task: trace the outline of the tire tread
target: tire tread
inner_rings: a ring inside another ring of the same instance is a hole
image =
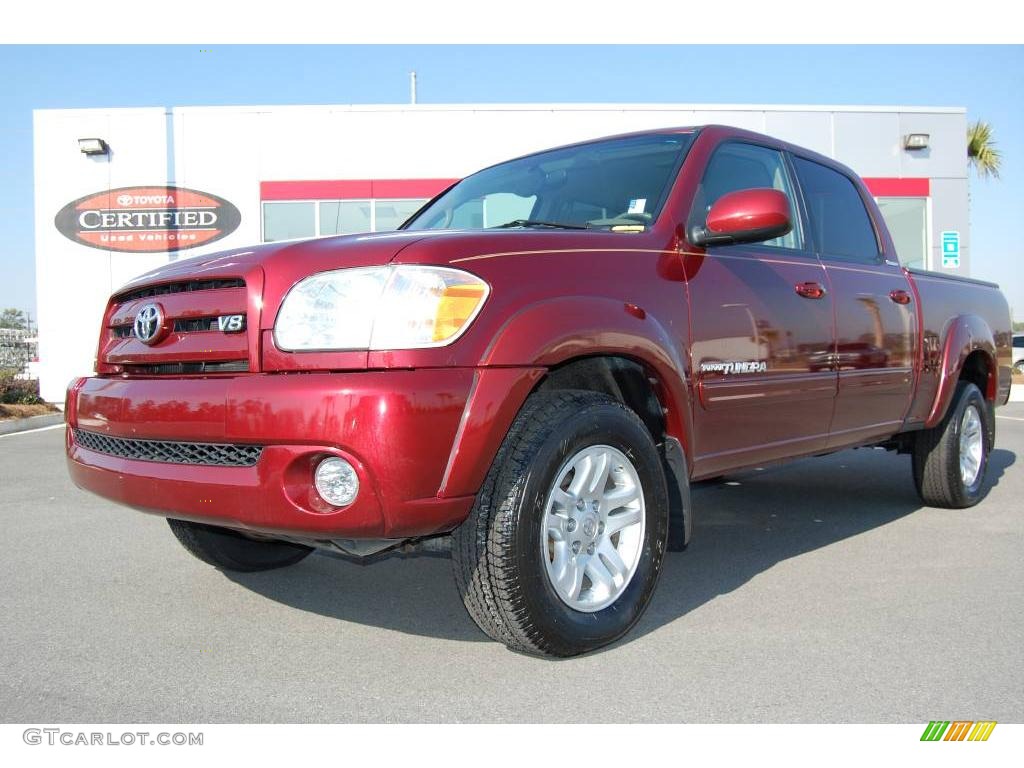
[[[959,473],[959,434],[957,425],[968,400],[974,398],[974,392],[984,405],[981,411],[982,423],[985,430],[984,441],[986,453],[992,442],[989,409],[976,385],[967,381],[960,381],[957,385],[952,403],[942,421],[933,428],[918,432],[915,439],[912,461],[915,485],[922,501],[929,506],[945,508],[964,508],[975,505],[981,496],[971,496],[962,485]]]
[[[516,519],[515,511],[527,480],[531,459],[556,428],[561,419],[579,414],[590,408],[610,406],[620,409],[642,426],[640,419],[627,407],[605,394],[581,390],[538,391],[530,397],[515,420],[500,448],[468,518],[454,533],[453,564],[457,584],[467,610],[484,633],[514,650],[536,655],[569,656],[578,653],[578,649],[552,642],[529,620],[518,570],[513,562]]]
[[[198,523],[168,518],[168,525],[180,544],[193,556],[203,562],[224,570],[242,572],[256,572],[289,566],[302,560],[312,552],[312,548],[290,542],[247,539],[226,529]],[[251,559],[237,556],[239,551],[243,551],[248,544],[259,557]]]

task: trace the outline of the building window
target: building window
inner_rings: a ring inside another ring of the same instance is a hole
[[[318,200],[263,203],[263,242],[344,234],[390,231],[395,230],[425,203],[426,199],[368,199],[364,200]]]
[[[310,202],[268,202],[263,204],[263,242],[270,242],[297,238],[310,237],[316,235],[316,213],[314,203]]]
[[[409,199],[405,200],[374,200],[374,226],[373,231],[391,231],[396,229],[403,223],[427,201],[423,199]]]
[[[340,201],[319,202],[319,235],[331,235],[370,232],[374,231],[373,222],[372,200],[346,200]]]
[[[895,246],[900,262],[903,266],[929,270],[928,247],[928,197],[877,197],[876,201],[882,214]]]

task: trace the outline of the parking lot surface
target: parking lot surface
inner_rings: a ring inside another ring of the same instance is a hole
[[[696,722],[923,722],[940,719],[1024,721],[1024,471],[1024,403],[999,409],[997,448],[990,459],[988,499],[972,510],[922,509],[913,488],[909,458],[877,450],[858,450],[738,474],[694,488],[695,534],[687,553],[670,553],[651,607],[631,635],[609,648],[582,658],[550,662],[510,652],[481,635],[460,604],[447,558],[436,553],[396,555],[363,564],[320,553],[287,570],[228,576],[190,557],[160,519],[116,506],[72,487],[64,465],[62,429],[0,437],[0,513],[4,554],[0,561],[0,720],[7,722],[341,722],[355,721]]]

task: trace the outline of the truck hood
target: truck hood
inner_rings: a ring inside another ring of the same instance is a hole
[[[141,285],[178,281],[182,279],[211,279],[233,277],[243,277],[257,268],[271,274],[282,271],[288,273],[301,272],[303,276],[326,270],[387,264],[405,247],[429,234],[425,232],[391,232],[387,233],[351,235],[249,246],[190,258],[170,263],[140,275],[119,288],[117,294]]]
[[[496,256],[523,251],[621,247],[632,239],[630,235],[597,231],[525,230],[432,230],[350,235],[251,246],[191,258],[171,263],[141,275],[118,289],[117,294],[141,285],[189,279],[205,279],[241,277],[261,268],[267,279],[265,293],[269,297],[274,284],[284,283],[289,287],[297,280],[320,271],[357,267],[384,265],[396,260],[403,263],[429,263],[441,265],[483,255]]]
[[[339,269],[385,265],[391,263],[451,265],[471,271],[480,264],[479,260],[519,254],[561,250],[614,249],[637,243],[631,235],[598,231],[520,230],[452,230],[412,231],[351,235],[252,246],[191,258],[168,264],[139,276],[116,291],[115,297],[142,286],[183,281],[240,278],[245,281],[250,297],[260,309],[260,329],[271,329],[281,303],[291,288],[302,279],[319,272]]]
[[[420,232],[350,235],[252,246],[192,258],[169,264],[141,275],[115,292],[121,294],[140,286],[183,281],[240,278],[244,280],[251,298],[259,309],[259,328],[271,328],[281,303],[291,287],[306,277],[319,272],[339,269],[385,265],[391,262],[401,250],[428,234]],[[250,323],[255,320],[250,310]]]

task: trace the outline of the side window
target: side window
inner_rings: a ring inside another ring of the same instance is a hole
[[[815,162],[795,157],[794,163],[808,209],[809,225],[822,256],[847,261],[866,263],[877,263],[880,253],[874,229],[863,202],[853,182],[845,175]]]
[[[790,216],[794,224],[793,230],[787,235],[758,244],[763,246],[801,249],[803,245],[791,182],[782,155],[779,151],[760,146],[736,142],[726,142],[716,148],[709,162],[695,197],[687,227],[688,231],[695,225],[703,225],[710,207],[725,194],[750,188],[769,188],[781,191],[786,195],[790,203]]]

